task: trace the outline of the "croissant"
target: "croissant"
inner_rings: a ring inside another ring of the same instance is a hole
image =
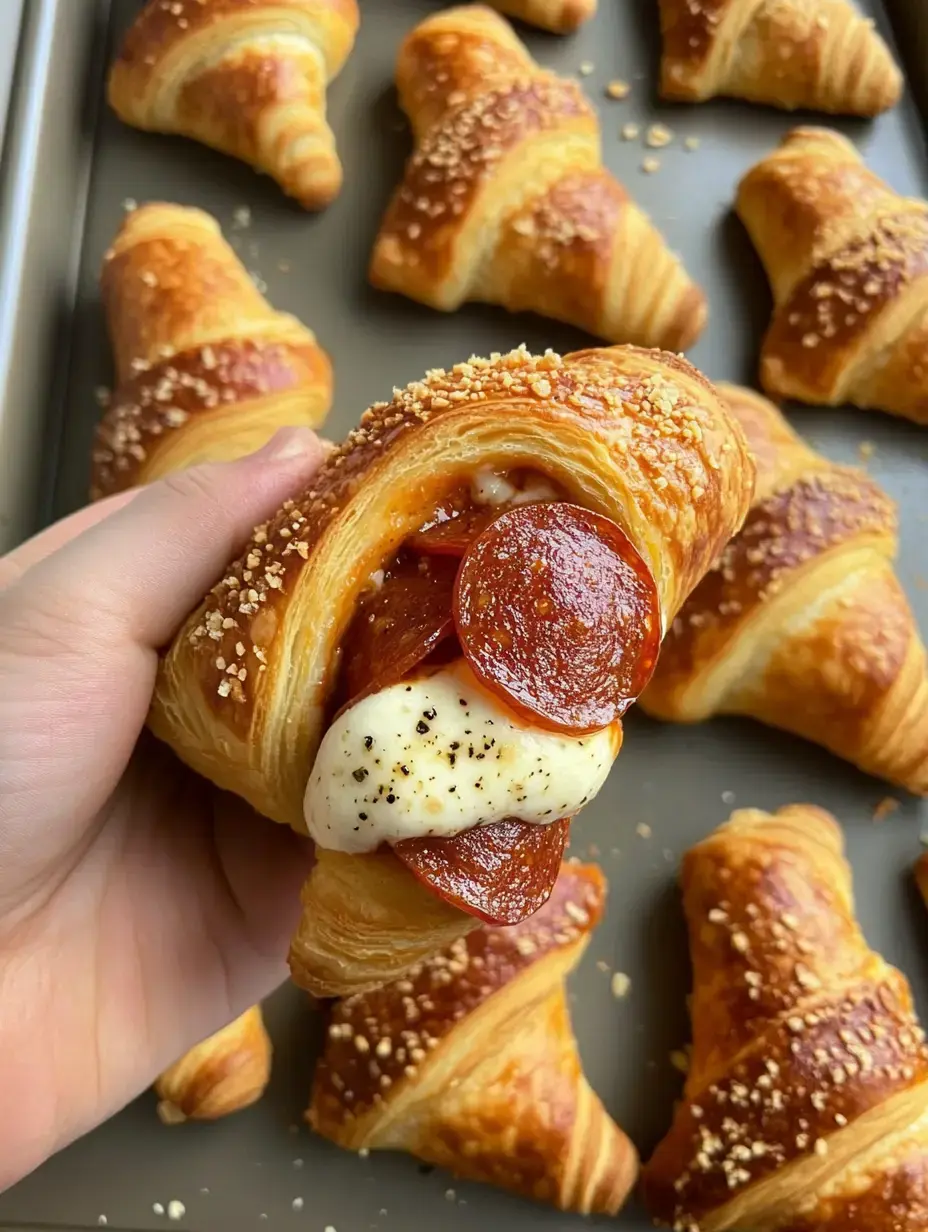
[[[810,805],[792,805],[773,814],[743,809],[685,857],[682,879],[694,969],[692,1057],[684,1094],[671,1130],[643,1171],[643,1195],[649,1211],[661,1223],[690,1232],[923,1232],[928,1211],[928,1054],[905,977],[868,948],[854,915],[850,871],[844,859],[841,833],[832,816]]]
[[[435,309],[453,312],[466,301],[489,302],[514,311],[532,310],[613,341],[684,350],[696,340],[706,320],[706,301],[646,216],[602,164],[599,123],[595,111],[575,83],[540,69],[505,20],[482,5],[451,8],[420,23],[400,46],[396,75],[401,105],[412,123],[416,147],[381,227],[370,264],[370,279],[376,287],[406,295]]]
[[[324,1053],[318,1064],[307,1119],[314,1130],[345,1148],[403,1150],[467,1179],[493,1184],[564,1210],[614,1215],[634,1184],[638,1162],[634,1147],[607,1113],[585,1079],[570,1022],[565,979],[578,964],[602,912],[606,883],[595,865],[565,864],[550,899],[536,914],[515,927],[479,929],[411,970],[406,979],[334,1004]]]
[[[763,387],[772,395],[826,406],[847,403],[928,423],[928,203],[899,196],[865,166],[858,152],[842,135],[823,129],[799,128],[789,134],[778,149],[747,173],[739,187],[736,208],[765,266],[773,290],[774,316],[762,348],[760,371]]]
[[[525,22],[556,33],[565,33],[572,32],[595,14],[597,7],[597,0],[492,0],[493,6],[500,11]]]
[[[197,1045],[161,1075],[155,1084],[159,1115],[166,1124],[174,1124],[189,1120],[215,1120],[250,1106],[261,1097],[269,1081],[272,1052],[271,1042],[264,1025],[260,1007],[255,1006],[224,1028]]]
[[[138,129],[186,136],[239,159],[274,178],[284,191],[308,210],[322,209],[339,195],[343,170],[336,152],[334,135],[326,122],[326,88],[342,68],[353,46],[360,18],[355,0],[149,0],[130,29],[109,75],[108,99],[120,119]]]
[[[758,464],[755,503],[741,531],[688,600],[664,641],[659,662],[640,704],[655,717],[692,723],[719,713],[747,715],[815,741],[869,773],[888,779],[918,794],[928,794],[928,666],[917,624],[892,565],[899,546],[895,505],[875,482],[858,470],[834,464],[805,445],[773,405],[752,391],[722,384],[718,388],[742,426]]]
[[[173,205],[151,204],[129,213],[105,259],[102,289],[116,365],[116,389],[97,431],[93,455],[92,496],[96,499],[202,461],[231,459],[256,450],[284,425],[316,426],[324,419],[332,398],[332,365],[310,330],[295,318],[271,308],[221,234],[218,224],[205,212]]]
[[[864,19],[847,0],[660,0],[663,52],[661,71],[661,95],[667,99],[696,103],[722,94],[792,110],[798,108],[871,117],[895,106],[901,96],[903,79],[890,51],[869,20]]]
[[[480,922],[515,923],[542,905],[557,875],[570,817],[598,790],[621,744],[621,715],[648,678],[662,631],[741,522],[749,505],[754,470],[743,436],[710,384],[680,357],[626,347],[536,357],[523,349],[433,372],[369,410],[307,491],[262,529],[183,628],[163,659],[151,716],[152,729],[198,772],[249,801],[258,811],[316,839],[318,861],[303,891],[304,913],[290,956],[295,980],[317,996],[347,995],[394,979]]]

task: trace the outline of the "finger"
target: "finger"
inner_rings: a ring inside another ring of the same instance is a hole
[[[175,474],[144,489],[120,509],[94,525],[30,569],[29,583],[55,597],[56,606],[89,631],[154,648],[165,644],[243,546],[255,525],[269,518],[287,498],[295,495],[309,480],[322,460],[322,446],[309,429],[285,428],[257,453],[232,462],[201,465]]]
[[[85,507],[49,526],[10,552],[0,559],[0,588],[17,580],[29,568],[53,553],[83,532],[122,508],[134,498],[141,489],[132,488]]]

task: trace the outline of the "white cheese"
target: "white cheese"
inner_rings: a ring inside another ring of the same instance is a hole
[[[574,737],[543,730],[518,717],[478,683],[463,659],[447,667],[384,689],[359,701],[336,719],[323,739],[305,791],[304,810],[309,833],[322,847],[345,852],[364,852],[411,837],[434,836],[449,837],[476,826],[512,817],[544,825],[575,813],[600,791],[618,751],[621,737],[618,724],[592,735]]]
[[[483,468],[474,473],[471,482],[471,497],[475,504],[492,506],[506,504],[518,505],[557,499],[557,491],[542,475],[529,475],[523,487],[517,487],[508,475],[496,473],[489,469]]]

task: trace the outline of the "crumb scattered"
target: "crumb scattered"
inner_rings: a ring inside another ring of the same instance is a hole
[[[235,209],[233,213],[233,224],[240,229],[246,229],[251,225],[252,217],[251,209],[247,206],[240,206]]]
[[[644,839],[649,839],[652,835],[652,829],[650,825],[642,822],[636,826],[636,832],[638,836]]]
[[[208,1196],[210,1193],[210,1188],[203,1186],[205,1187],[201,1187],[199,1191],[201,1195]]]
[[[104,1213],[98,1216],[97,1222],[99,1226],[106,1226],[108,1222],[108,1218]]]
[[[735,793],[729,789],[721,793],[721,799],[724,804],[729,805],[734,804],[736,797]]]
[[[620,857],[621,853],[620,849],[617,847],[612,847],[610,850],[610,855],[614,858]]]
[[[645,139],[646,144],[651,148],[663,148],[671,144],[674,138],[673,132],[663,124],[657,123],[650,126],[647,131]]]
[[[689,152],[694,152],[699,149],[701,143],[699,138],[694,136],[690,136],[685,139],[683,144],[685,150]]]
[[[450,1202],[454,1202],[456,1199],[456,1191],[450,1188],[445,1191],[445,1199]]]
[[[874,443],[868,440],[860,441],[858,448],[859,455],[862,460],[866,460],[872,457],[875,451],[875,447]]]
[[[304,1203],[304,1199],[301,1197],[295,1197],[292,1201],[291,1206],[294,1211],[299,1211],[303,1209]]]
[[[366,1147],[359,1148],[358,1154],[361,1159],[365,1159],[369,1157],[370,1153],[370,1149]]]
[[[880,823],[896,811],[900,806],[900,801],[894,797],[888,796],[881,799],[874,809],[872,819],[876,823]]]
[[[324,1232],[338,1232],[333,1225],[327,1225],[324,1230]],[[385,1211],[382,1213],[386,1213]]]
[[[138,207],[138,203],[136,199],[128,197],[123,200],[123,208],[127,213],[136,210]]]
[[[603,960],[598,960],[596,963],[596,967],[600,972],[605,973],[609,973],[610,969],[609,965]]]
[[[290,263],[285,260],[280,260],[277,264],[278,270],[283,273],[289,273],[291,268]]]
[[[623,999],[629,992],[631,988],[631,979],[625,972],[617,972],[613,974],[611,981],[611,991],[614,998],[619,999]]]
[[[154,1202],[152,1205],[152,1209],[154,1214],[162,1217],[165,1213],[165,1209],[163,1205],[159,1202]]]
[[[583,76],[590,76],[594,71],[595,67],[593,63],[589,61],[584,61],[579,66],[579,73]]]
[[[635,123],[631,122],[624,125],[621,130],[622,139],[626,141],[632,141],[637,139],[640,134],[640,126]]]
[[[626,99],[629,95],[632,89],[631,84],[620,79],[614,79],[607,84],[605,92],[610,99],[620,101]]]
[[[303,1168],[304,1164],[304,1160],[301,1158],[295,1158],[292,1162],[292,1166],[297,1169]]]
[[[670,1053],[670,1061],[673,1067],[681,1073],[685,1075],[689,1073],[689,1058],[687,1053],[683,1050],[675,1050]]]
[[[172,1199],[167,1206],[167,1215],[170,1221],[176,1221],[182,1220],[186,1213],[186,1208],[183,1202],[177,1199]]]
[[[660,160],[654,157],[646,157],[641,164],[641,170],[647,174],[653,174],[660,170],[661,165]]]

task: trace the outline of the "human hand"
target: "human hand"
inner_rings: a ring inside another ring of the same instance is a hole
[[[284,429],[259,453],[236,462],[201,466],[91,507],[61,522],[0,560],[0,1108],[0,1190],[129,1101],[184,1051],[260,999],[285,977],[287,942],[299,916],[299,889],[312,860],[308,844],[197,777],[143,730],[156,674],[157,655],[259,523],[308,481],[322,458],[322,445],[305,429]]]

